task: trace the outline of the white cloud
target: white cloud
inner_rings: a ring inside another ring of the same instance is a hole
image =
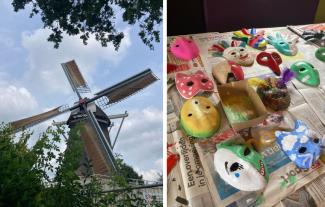
[[[63,41],[60,45],[59,49],[53,49],[53,43],[46,41],[51,31],[47,29],[38,29],[31,32],[24,32],[22,35],[22,46],[26,49],[28,54],[27,61],[29,65],[29,69],[25,75],[25,79],[36,88],[45,88],[49,92],[60,92],[66,94],[70,93],[71,89],[61,67],[60,63],[66,62],[70,60],[75,59],[86,80],[91,84],[92,80],[90,78],[94,72],[97,64],[102,61],[106,61],[114,65],[118,64],[125,56],[129,47],[131,46],[130,30],[127,26],[124,30],[125,36],[118,51],[115,51],[114,47],[110,44],[106,47],[102,47],[99,42],[98,43],[92,35],[88,41],[88,45],[83,45],[81,40],[76,36],[71,36],[64,34]]]
[[[127,117],[114,151],[122,154],[124,159],[125,159],[126,163],[130,165],[136,169],[141,167],[141,170],[146,171],[153,169],[155,170],[162,171],[162,157],[163,151],[162,147],[163,143],[163,132],[162,128],[163,124],[163,118],[162,111],[155,108],[149,108],[151,107],[140,110],[133,110],[129,112],[129,117]],[[114,130],[111,136],[115,134]]]
[[[155,164],[157,167],[162,169],[163,167],[163,158],[161,158],[157,160],[156,159]]]
[[[146,181],[157,181],[159,177],[158,174],[158,173],[162,173],[157,171],[158,170],[151,169],[146,171],[142,171],[138,169],[136,169],[137,173],[143,176],[143,179]]]
[[[1,101],[0,108],[0,120],[3,121],[7,122],[9,121],[13,121],[17,116],[28,115],[36,109],[38,105],[35,99],[32,95],[26,88],[22,87],[18,87],[14,85],[9,85],[5,86],[1,84],[0,85],[0,103]]]

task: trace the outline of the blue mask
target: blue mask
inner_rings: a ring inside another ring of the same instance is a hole
[[[268,38],[268,42],[273,45],[276,50],[286,56],[293,56],[297,54],[298,50],[296,44],[298,38],[293,39],[290,41],[285,40],[280,33],[276,33],[276,35],[275,37],[270,35],[266,38]]]
[[[306,124],[300,120],[295,120],[295,128],[292,132],[280,131],[276,131],[275,134],[277,142],[288,157],[300,168],[309,169],[315,161],[319,158],[321,151],[321,139],[317,138],[313,138],[309,136],[308,129]]]

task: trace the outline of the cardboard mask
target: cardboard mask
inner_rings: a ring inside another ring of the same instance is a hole
[[[176,87],[179,92],[184,99],[189,99],[193,97],[202,91],[213,91],[214,86],[212,81],[203,71],[199,70],[196,73],[189,75],[181,73],[177,73],[175,79],[176,83]]]
[[[268,40],[269,43],[274,46],[275,49],[277,49],[277,51],[284,55],[291,56],[297,55],[298,49],[296,45],[297,42],[299,37],[296,37],[292,39],[289,41],[285,40],[280,33],[276,33],[276,37],[269,35],[267,36]]]
[[[241,66],[233,62],[225,60],[226,61],[222,61],[217,64],[213,66],[212,72],[214,77],[222,84],[223,84],[234,81],[244,80],[244,73]]]
[[[261,154],[258,153],[250,147],[246,145],[232,144],[226,143],[222,143],[217,145],[217,150],[214,156],[214,161],[215,169],[223,180],[234,187],[240,190],[245,191],[255,191],[262,190],[266,185],[268,181],[269,176],[267,168],[264,160]]]
[[[313,138],[309,136],[309,130],[306,124],[300,120],[295,120],[295,128],[292,132],[280,131],[275,132],[276,139],[278,143],[287,156],[300,168],[309,169],[315,161],[319,158],[321,150],[321,139],[317,138]]]
[[[217,109],[209,99],[204,97],[195,97],[188,100],[183,104],[180,114],[180,123],[185,132],[189,135],[198,138],[206,138],[210,137],[219,129],[220,123],[220,115]]]
[[[308,62],[304,61],[299,61],[291,65],[290,69],[295,73],[295,77],[301,82],[305,84],[310,86],[317,87],[320,83],[319,73],[318,70],[315,69],[313,65]]]
[[[250,31],[247,29],[244,28],[239,31],[234,32],[233,34],[235,35],[234,39],[239,39],[245,42],[251,47],[255,48],[256,49],[263,49],[266,47],[267,43],[266,39],[264,37],[264,30],[258,31],[257,33],[255,28],[250,29]]]
[[[195,42],[191,39],[183,37],[178,37],[171,43],[170,50],[174,56],[183,60],[189,61],[199,56],[199,50]]]
[[[254,62],[254,58],[252,54],[248,52],[248,51],[245,47],[245,42],[232,41],[230,48],[227,42],[223,41],[213,45],[212,46],[208,51],[212,52],[212,56],[222,56],[226,59],[242,66],[251,66]]]

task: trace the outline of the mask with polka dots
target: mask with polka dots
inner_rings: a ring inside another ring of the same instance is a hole
[[[183,73],[177,73],[175,77],[176,87],[182,97],[186,99],[189,99],[193,97],[199,93],[205,91],[213,91],[214,87],[212,80],[202,71],[199,69],[196,73],[188,75]]]

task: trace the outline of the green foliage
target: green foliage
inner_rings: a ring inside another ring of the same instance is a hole
[[[84,44],[87,44],[90,34],[95,35],[96,40],[100,42],[104,47],[109,42],[113,43],[116,50],[119,48],[121,41],[124,37],[124,34],[115,26],[116,15],[113,8],[118,8],[122,13],[123,21],[131,25],[138,24],[140,28],[139,36],[146,45],[153,49],[152,41],[159,42],[159,31],[157,27],[162,21],[162,12],[163,0],[57,0],[53,1],[49,0],[13,0],[12,4],[16,12],[23,9],[27,6],[32,6],[30,17],[39,14],[44,24],[44,28],[48,28],[52,30],[48,40],[54,43],[54,47],[58,49],[63,37],[62,35],[64,31],[69,35],[79,35],[80,39],[82,39]]]
[[[137,175],[139,174],[135,172],[133,168],[126,164],[121,157],[121,155],[117,154],[116,157],[116,161],[119,168],[120,174],[124,177],[130,179],[137,179],[142,180],[143,178],[144,177]]]
[[[12,131],[8,126],[1,124],[0,130],[0,206],[52,207],[63,206],[67,207],[120,206],[127,206],[131,207],[140,206],[147,206],[141,195],[131,190],[129,185],[125,176],[141,177],[134,172],[132,168],[126,165],[120,157],[117,162],[123,173],[113,176],[104,182],[98,178],[89,174],[85,175],[84,179],[80,179],[74,172],[78,168],[83,146],[80,137],[80,130],[82,130],[82,125],[78,126],[70,131],[67,139],[65,135],[65,129],[61,127],[54,129],[50,127],[39,138],[34,146],[30,148],[27,147],[27,143],[32,134],[28,131],[23,132],[19,137],[12,136]],[[60,152],[59,145],[63,140],[68,147],[64,152]],[[110,189],[124,189],[121,191],[116,191],[107,193],[103,192],[104,185]],[[150,206],[159,206],[162,204],[158,203]]]

